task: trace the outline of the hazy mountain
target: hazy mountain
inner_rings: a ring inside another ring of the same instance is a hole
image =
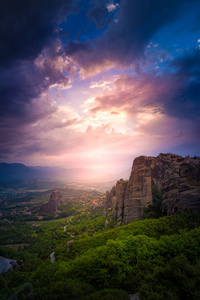
[[[83,181],[92,180],[97,180],[97,175],[95,170],[89,169],[80,169],[82,168],[74,169],[68,169],[56,167],[43,167],[39,166],[33,167],[22,165],[24,164],[14,163],[9,164],[7,163],[0,163],[0,180],[30,180],[34,179],[49,180],[57,180],[68,181],[79,180]],[[104,173],[100,173],[101,180],[112,180],[119,177],[115,175],[111,175]]]
[[[37,167],[28,166],[18,163],[10,163],[12,164],[4,163],[0,163],[0,180],[30,180],[34,179],[49,180],[73,181],[77,180],[84,181],[92,180],[93,181],[109,181],[116,180],[120,178],[128,179],[130,175],[130,170],[122,173],[114,174],[110,174],[103,172],[97,174],[96,170],[83,168],[69,169],[62,168],[58,167],[49,167],[35,166]]]
[[[6,163],[0,163],[0,180],[23,180],[40,179],[38,178],[45,179],[46,177],[46,173],[38,170],[33,169],[22,164],[18,163],[14,163],[10,164]]]

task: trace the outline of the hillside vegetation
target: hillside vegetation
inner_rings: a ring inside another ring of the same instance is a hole
[[[156,219],[148,219],[135,221],[129,224],[112,229],[104,229],[105,218],[100,216],[100,210],[96,210],[89,216],[83,215],[81,220],[77,217],[45,222],[41,222],[41,225],[23,223],[19,229],[24,237],[22,242],[29,242],[29,246],[25,246],[23,252],[21,248],[16,251],[6,247],[0,247],[0,255],[17,259],[21,267],[6,273],[2,273],[0,277],[1,299],[70,299],[74,300],[117,299],[129,299],[129,294],[138,294],[141,299],[176,299],[200,299],[200,214],[192,211],[185,211],[179,212],[173,216]],[[51,263],[50,256],[51,251],[55,251],[55,262]],[[63,224],[68,224],[66,232],[63,231]],[[15,224],[7,224],[7,230]]]

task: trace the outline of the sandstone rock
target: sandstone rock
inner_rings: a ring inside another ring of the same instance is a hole
[[[56,214],[58,212],[58,208],[61,204],[62,205],[66,204],[66,201],[61,194],[59,190],[54,190],[50,196],[49,201],[41,206],[39,209],[40,211],[48,213],[52,213],[52,212]]]
[[[64,205],[65,203],[65,201],[61,194],[59,190],[54,190],[56,191],[53,191],[47,204],[47,212],[49,213],[53,212],[56,213],[58,208],[60,205]]]
[[[106,193],[106,200],[104,210],[104,215],[108,216],[112,214],[113,219],[117,222],[122,221],[125,225],[141,217],[143,213],[143,208],[152,203],[152,186],[156,186],[162,193],[162,210],[166,212],[169,215],[179,210],[187,208],[200,210],[200,158],[181,157],[181,156],[168,153],[169,154],[161,154],[156,157],[149,157],[143,156],[137,157],[134,161],[130,177],[128,182],[122,179],[113,187],[111,191]]]
[[[200,210],[200,160],[191,158],[178,164],[178,165],[174,162],[169,166],[173,171],[173,177],[170,178],[167,171],[165,175],[162,184],[162,199],[163,197],[162,205],[162,209],[166,211],[168,215],[172,214],[178,210],[181,210],[186,208],[189,209]],[[172,178],[174,178],[174,182],[172,182]]]
[[[106,200],[104,208],[104,215],[108,217],[111,213],[113,218],[116,222],[122,221],[123,217],[124,205],[124,201],[126,189],[128,181],[124,181],[123,179],[119,179],[121,180],[117,181],[116,186],[115,186],[111,189],[110,194],[108,191],[106,194]]]

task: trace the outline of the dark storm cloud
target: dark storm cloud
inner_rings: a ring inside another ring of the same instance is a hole
[[[183,0],[168,0],[164,1],[156,0],[149,1],[145,0],[137,0],[133,1],[129,0],[122,0],[120,4],[120,10],[116,13],[114,18],[107,29],[102,36],[97,38],[90,47],[84,48],[81,44],[79,50],[76,44],[74,54],[72,50],[73,40],[66,48],[66,54],[70,53],[79,65],[87,71],[98,65],[100,70],[105,64],[105,67],[113,63],[119,66],[129,66],[134,60],[143,55],[145,47],[147,46],[155,34],[164,26],[177,18],[180,9],[185,2],[189,2],[189,0],[181,1]]]
[[[0,115],[3,117],[16,117],[21,119],[21,121],[30,122],[42,117],[41,112],[45,113],[42,108],[42,102],[41,104],[41,108],[37,107],[38,111],[34,108],[35,106],[35,99],[51,85],[56,84],[63,84],[67,85],[68,81],[68,77],[65,76],[62,71],[56,68],[56,63],[58,58],[63,58],[56,53],[56,49],[54,49],[54,55],[52,49],[50,52],[46,50],[44,55],[40,58],[38,58],[38,62],[32,61],[33,60],[17,62],[8,68],[0,69],[0,92],[1,96],[0,101]],[[50,102],[48,105],[46,102],[46,115],[51,111]],[[55,65],[53,63],[55,59]],[[47,107],[49,104],[49,108]]]
[[[22,145],[34,138],[29,125],[55,112],[56,108],[44,94],[41,99],[41,94],[46,92],[49,86],[56,84],[67,85],[69,78],[65,75],[70,73],[71,67],[66,61],[60,50],[60,43],[59,38],[60,30],[57,25],[69,14],[76,9],[78,1],[74,0],[2,0],[0,14],[0,111],[1,151],[5,153],[9,153],[9,147],[15,149],[14,146]]]
[[[200,49],[199,47],[189,51],[185,51],[184,55],[181,56],[175,59],[171,62],[171,66],[172,66],[179,70],[179,74],[180,73],[192,76],[199,76],[200,74]]]
[[[56,61],[59,58],[64,60],[60,52],[59,47],[58,34],[59,36],[58,23],[65,18],[67,14],[73,12],[75,5],[78,1],[50,0],[25,0],[5,0],[1,1],[0,26],[0,61],[1,65],[0,72],[0,115],[5,118],[12,117],[20,118],[22,120],[31,122],[38,118],[42,117],[40,112],[36,112],[34,100],[51,85],[57,83],[67,85],[68,79],[56,66]],[[43,62],[35,64],[35,60],[41,52],[43,57]],[[51,110],[50,106],[46,108],[47,115]],[[55,61],[55,64],[51,63]]]
[[[0,64],[9,64],[14,60],[34,59],[43,48],[57,36],[58,30],[58,24],[68,13],[73,11],[74,5],[78,1],[68,0],[15,0],[1,0],[0,21]]]
[[[172,75],[172,80],[175,80],[179,86],[177,95],[174,97],[172,92],[171,101],[167,102],[166,100],[166,106],[169,113],[175,116],[185,118],[191,118],[199,117],[200,113],[200,49],[197,48],[192,51],[188,51],[182,56],[173,60],[170,65],[176,69],[175,75]]]

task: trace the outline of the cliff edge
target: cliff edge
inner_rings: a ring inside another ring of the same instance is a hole
[[[148,207],[152,202],[152,187],[156,187],[161,192],[162,198],[161,209],[169,216],[178,210],[189,209],[200,210],[200,158],[196,157],[192,158],[188,156],[183,158],[182,156],[169,153],[165,154],[160,153],[158,157],[150,157],[142,156],[135,158],[129,180],[127,181],[120,179],[114,187],[106,195],[106,200],[104,208],[104,215],[108,217],[113,216],[114,221],[126,224],[142,217],[144,207]]]

